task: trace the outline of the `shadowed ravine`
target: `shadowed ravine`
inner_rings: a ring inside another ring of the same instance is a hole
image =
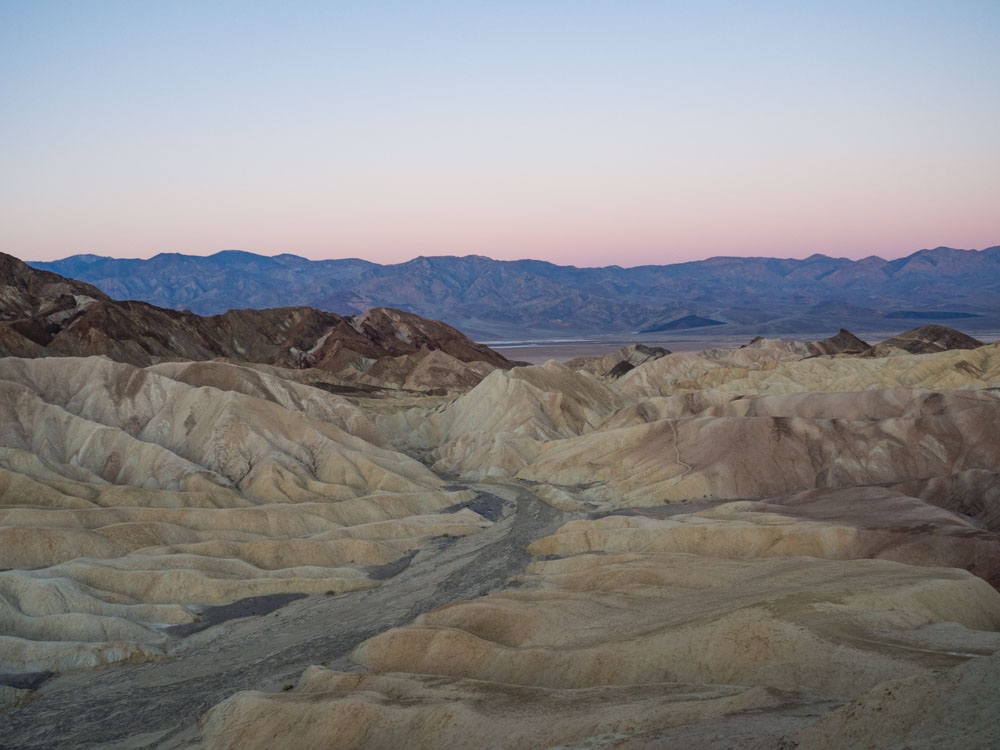
[[[0,748],[101,748],[186,747],[185,733],[204,711],[241,689],[280,690],[311,664],[323,664],[342,670],[358,669],[347,657],[358,644],[384,630],[407,623],[420,614],[453,601],[479,597],[501,588],[507,578],[522,571],[529,560],[526,545],[582,514],[571,514],[551,508],[517,485],[470,485],[473,489],[504,498],[503,517],[482,533],[460,538],[441,538],[419,550],[408,567],[376,589],[337,596],[314,595],[293,602],[266,615],[230,622],[228,628],[209,628],[178,641],[169,661],[61,674],[42,686],[34,703],[4,713]]]

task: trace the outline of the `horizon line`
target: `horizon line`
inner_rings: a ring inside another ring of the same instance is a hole
[[[957,248],[945,245],[915,250],[894,258],[887,258],[874,254],[855,259],[818,252],[803,257],[756,255],[712,255],[697,259],[670,263],[644,263],[633,265],[614,264],[587,266],[558,263],[540,258],[528,257],[513,259],[501,259],[478,253],[429,255],[421,254],[397,263],[382,263],[357,256],[313,258],[290,252],[277,252],[272,254],[228,248],[209,253],[196,253],[172,251],[161,251],[145,257],[139,256],[129,257],[106,255],[90,252],[73,253],[54,260],[34,260],[18,258],[27,264],[53,264],[76,258],[91,258],[95,260],[150,261],[162,256],[177,256],[189,258],[211,258],[228,253],[236,253],[271,259],[289,257],[310,262],[349,261],[358,261],[384,267],[402,265],[423,259],[452,258],[456,259],[479,258],[501,263],[514,263],[527,261],[543,263],[559,267],[585,269],[615,268],[630,269],[657,266],[685,265],[716,260],[784,260],[803,261],[817,257],[854,262],[875,259],[886,263],[911,257],[922,252],[931,252],[937,250],[950,250],[958,252],[983,252],[1000,247],[999,243],[981,248]]]

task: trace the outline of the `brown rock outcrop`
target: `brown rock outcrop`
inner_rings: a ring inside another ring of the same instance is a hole
[[[983,342],[947,326],[931,324],[912,329],[877,344],[866,355],[871,356],[883,356],[902,353],[919,354],[928,354],[952,350],[973,349],[983,346]]]
[[[484,363],[495,369],[513,366],[501,354],[471,340],[448,325],[399,310],[376,308],[351,318],[303,307],[231,311],[206,318],[189,312],[159,308],[144,302],[112,300],[88,284],[61,278],[55,274],[30,268],[15,258],[0,253],[0,356],[104,356],[138,366],[176,359],[203,360],[222,358],[294,368],[315,367],[334,372],[362,361],[439,350],[461,363]]]

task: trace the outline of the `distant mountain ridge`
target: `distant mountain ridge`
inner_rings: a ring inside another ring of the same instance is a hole
[[[535,260],[500,261],[480,256],[419,257],[405,263],[382,265],[355,258],[315,261],[287,254],[272,257],[227,250],[207,257],[165,253],[146,260],[108,258],[89,254],[29,265],[90,283],[116,299],[141,299],[159,306],[211,316],[231,309],[305,306],[349,316],[373,307],[393,307],[438,319],[478,337],[630,332],[641,330],[684,330],[683,321],[713,320],[725,325],[712,327],[713,333],[788,333],[821,331],[845,326],[861,330],[894,327],[891,320],[902,318],[928,323],[962,318],[964,327],[979,330],[1000,328],[1000,245],[981,250],[961,250],[944,247],[920,251],[892,261],[873,256],[857,261],[816,254],[804,259],[721,257],[687,263],[633,267],[576,268]]]

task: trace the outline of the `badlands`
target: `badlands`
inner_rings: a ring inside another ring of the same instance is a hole
[[[348,318],[298,308],[205,318],[109,300],[92,288],[11,264],[22,281],[0,289],[2,357],[0,369],[0,747],[9,748],[784,748],[992,748],[1000,742],[1000,347],[931,325],[871,346],[845,331],[816,343],[758,339],[742,348],[676,354],[640,345],[600,357],[520,367],[443,325],[388,309]],[[249,347],[247,337],[266,328],[269,344]]]

